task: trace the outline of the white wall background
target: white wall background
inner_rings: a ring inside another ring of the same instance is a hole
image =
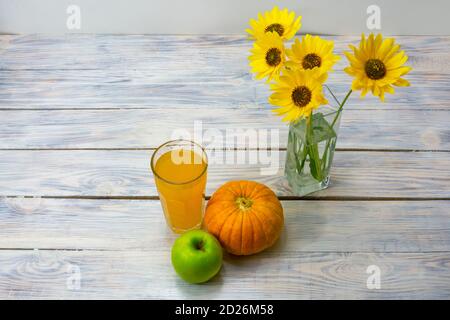
[[[303,16],[302,33],[309,32],[319,34],[358,34],[368,31],[366,24],[367,15],[366,10],[369,5],[376,4],[381,8],[381,32],[385,34],[407,34],[411,35],[433,34],[446,35],[450,34],[450,0],[285,0],[281,1],[259,0],[0,0],[0,33],[127,33],[142,34],[163,33],[178,34],[233,33],[242,34],[250,17],[256,16],[257,12],[269,9],[275,4],[292,9]],[[81,10],[81,30],[68,30],[66,26],[67,7],[72,4],[78,5]]]

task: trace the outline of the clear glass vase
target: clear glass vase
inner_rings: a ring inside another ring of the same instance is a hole
[[[327,188],[330,180],[330,171],[334,155],[342,111],[339,112],[334,108],[330,106],[323,106],[315,110],[312,116],[291,124],[289,128],[289,132],[285,170],[285,175],[291,187],[296,195],[301,196]]]

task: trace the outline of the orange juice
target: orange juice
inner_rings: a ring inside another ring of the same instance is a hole
[[[168,224],[174,232],[180,233],[189,230],[199,228],[202,222],[204,203],[204,195],[206,183],[206,170],[207,166],[206,157],[198,152],[188,149],[178,149],[175,147],[169,151],[165,150],[161,150],[160,154],[156,160],[152,159],[152,168],[154,172],[155,180],[163,210]],[[204,152],[201,148],[199,151]]]

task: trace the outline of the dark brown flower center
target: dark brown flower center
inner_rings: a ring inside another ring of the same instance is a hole
[[[378,80],[383,78],[386,74],[386,67],[384,63],[381,60],[377,59],[370,59],[366,62],[365,66],[365,70],[366,74],[370,79],[374,80]]]
[[[292,92],[291,96],[292,100],[297,107],[302,108],[306,106],[311,100],[312,94],[310,89],[305,86],[300,86],[295,88]]]
[[[314,53],[309,53],[311,54],[308,54],[303,58],[302,65],[304,69],[312,69],[315,67],[320,67],[321,65],[321,59],[318,55]]]
[[[280,35],[278,36],[283,36],[284,32],[284,28],[281,24],[275,23],[266,27],[265,30],[266,34],[268,32],[276,32]]]
[[[279,65],[281,62],[281,51],[277,48],[272,48],[267,51],[266,56],[265,58],[268,65],[273,67]]]

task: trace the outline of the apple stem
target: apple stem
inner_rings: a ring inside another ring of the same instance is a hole
[[[203,240],[199,240],[201,241],[197,242],[195,246],[196,246],[196,249],[203,251],[204,251],[204,242]]]

